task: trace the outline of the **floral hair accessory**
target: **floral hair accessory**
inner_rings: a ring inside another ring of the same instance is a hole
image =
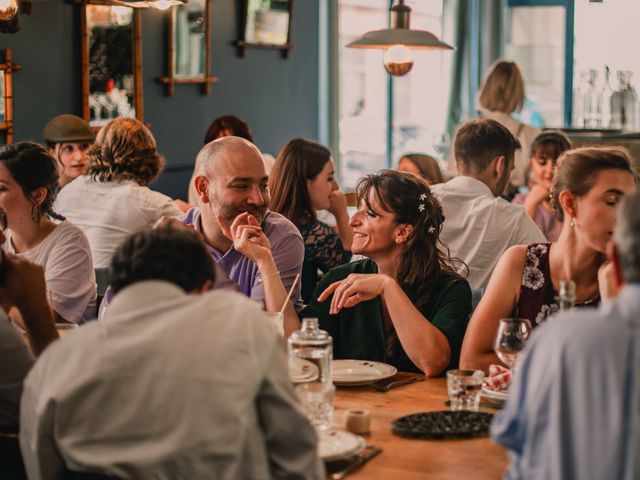
[[[425,203],[420,203],[418,206],[418,208],[420,212],[424,212],[425,208]],[[423,202],[426,200],[427,196],[425,193],[424,193],[419,196],[420,201]]]
[[[434,234],[435,232],[435,227],[433,226],[431,226],[427,229],[430,234]]]
[[[418,207],[419,211],[422,212],[425,210],[425,205],[424,203],[420,203]]]

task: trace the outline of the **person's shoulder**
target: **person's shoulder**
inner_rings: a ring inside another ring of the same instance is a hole
[[[268,210],[265,214],[262,227],[265,233],[270,240],[272,237],[279,238],[294,236],[302,240],[302,236],[298,228],[287,218],[279,213]]]
[[[332,268],[326,275],[335,278],[343,278],[353,273],[360,274],[378,273],[378,269],[377,266],[373,260],[366,258],[365,259],[347,263]]]
[[[55,238],[56,242],[65,241],[82,241],[86,240],[86,236],[83,230],[79,227],[72,223],[68,220],[64,220],[58,224],[51,234],[53,239]]]

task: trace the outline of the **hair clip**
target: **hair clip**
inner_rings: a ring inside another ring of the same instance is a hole
[[[425,205],[426,204],[423,203],[419,204],[418,208],[420,212],[423,212],[425,209]]]
[[[422,201],[426,200],[427,196],[428,195],[424,193],[422,194],[421,194],[419,198],[420,200],[421,201]]]
[[[434,226],[430,226],[428,229],[428,231],[430,234],[434,234],[435,232],[435,228]]]

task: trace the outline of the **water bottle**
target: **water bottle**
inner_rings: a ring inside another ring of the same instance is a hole
[[[325,331],[319,329],[319,323],[317,318],[303,318],[301,329],[292,333],[288,340],[289,374],[292,381],[297,384],[295,388],[298,397],[304,410],[312,424],[321,429],[326,429],[330,427],[335,391],[332,380],[331,364],[332,360],[333,342],[331,336]]]

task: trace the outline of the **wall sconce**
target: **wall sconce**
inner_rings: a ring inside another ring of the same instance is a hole
[[[405,5],[403,0],[399,0],[398,4],[392,6],[390,10],[391,28],[367,32],[360,38],[348,44],[348,48],[375,49],[381,49],[386,50],[383,59],[385,69],[390,74],[396,76],[402,76],[408,73],[413,65],[413,57],[410,50],[452,50],[453,47],[441,41],[433,34],[427,31],[410,29],[410,18],[411,8]]]
[[[18,20],[18,13],[23,14],[30,15],[31,11],[31,0],[0,0],[0,33],[16,33],[20,28]]]

